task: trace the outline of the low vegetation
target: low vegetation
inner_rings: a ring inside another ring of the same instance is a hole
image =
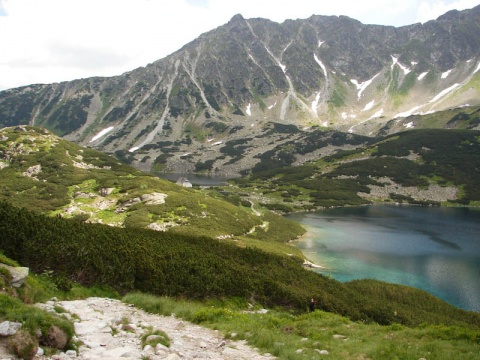
[[[285,254],[279,255],[270,254],[255,248],[243,248],[233,244],[207,238],[143,230],[122,229],[98,224],[89,224],[58,218],[51,218],[13,207],[5,203],[0,203],[0,247],[7,256],[29,267],[38,274],[49,270],[51,277],[63,278],[88,286],[107,286],[123,294],[134,290],[172,297],[205,300],[237,297],[270,307],[280,307],[297,312],[304,312],[309,299],[314,296],[320,309],[349,317],[353,320],[385,324],[400,323],[411,327],[425,323],[480,327],[480,315],[455,308],[422,291],[397,285],[388,286],[378,281],[341,283],[301,267],[302,259]]]
[[[212,301],[205,303],[197,303],[189,301],[180,301],[165,297],[159,297],[138,293],[130,293],[123,298],[124,302],[132,304],[149,312],[169,316],[174,313],[178,317],[221,331],[227,339],[244,340],[264,352],[270,353],[281,359],[313,359],[318,357],[322,351],[335,359],[418,359],[422,358],[443,359],[475,359],[480,349],[480,330],[452,325],[432,325],[424,324],[414,327],[407,327],[396,323],[386,326],[355,321],[339,315],[319,310],[297,314],[276,309],[265,312],[244,300],[234,299],[227,301]]]
[[[16,353],[27,359],[37,339],[33,336],[39,329],[44,333],[53,327],[63,330],[68,339],[64,348],[74,348],[72,324],[59,316],[34,308],[30,304],[56,296],[62,300],[94,296],[117,297],[151,312],[177,316],[222,331],[227,338],[245,339],[252,345],[283,359],[315,358],[323,349],[337,359],[380,358],[445,358],[475,359],[480,343],[480,314],[456,308],[418,289],[371,280],[360,280],[344,283],[302,268],[303,255],[286,243],[304,233],[303,227],[267,210],[287,212],[330,206],[363,204],[370,201],[358,194],[370,192],[371,186],[382,186],[385,176],[401,186],[427,187],[431,184],[456,186],[462,191],[454,204],[474,204],[480,201],[480,190],[474,180],[480,177],[480,131],[413,131],[386,138],[361,149],[344,151],[298,167],[284,167],[292,163],[295,151],[307,151],[319,146],[348,140],[357,147],[366,140],[361,137],[342,137],[312,138],[301,148],[293,145],[282,148],[273,164],[267,156],[261,159],[260,165],[248,179],[239,179],[229,188],[205,191],[186,189],[137,171],[106,155],[65,142],[41,130],[27,127],[25,131],[6,130],[0,136],[1,175],[0,200],[0,263],[27,266],[34,272],[18,290],[9,286],[11,279],[7,272],[0,270],[0,320],[19,321],[27,325],[18,337]],[[143,194],[164,193],[165,203],[151,204],[138,200]],[[113,204],[112,208],[100,209],[94,204],[99,196]],[[176,225],[161,231],[146,229],[151,223]],[[391,200],[413,202],[419,199],[391,193]],[[168,346],[168,334],[152,333],[163,345]],[[292,126],[274,126],[275,131],[285,133],[296,131]],[[317,312],[307,313],[308,300],[316,299]],[[64,209],[79,207],[84,211],[67,215]],[[225,151],[234,152],[240,144],[228,144]],[[42,172],[30,170],[40,163]],[[212,124],[213,129],[224,130],[219,124]],[[74,161],[91,165],[76,167]],[[97,195],[109,188],[109,195]],[[118,227],[98,224],[98,220]]]
[[[337,206],[369,204],[373,202],[404,202],[423,205],[440,205],[442,202],[449,205],[476,205],[480,199],[480,186],[476,180],[480,175],[480,131],[468,130],[456,130],[425,129],[407,131],[384,138],[368,145],[351,150],[342,150],[330,156],[298,166],[279,166],[269,165],[260,171],[254,171],[250,176],[231,181],[247,193],[255,192],[263,198],[262,204],[267,208],[281,212],[300,211]],[[441,187],[455,187],[457,191],[456,198],[445,200],[426,197],[421,198],[401,193],[404,188],[428,189],[431,184]],[[385,187],[386,183],[395,184],[396,190],[390,192],[377,199],[369,197],[373,185],[379,188]]]
[[[144,228],[151,227],[162,230],[169,230],[177,233],[201,236],[218,237],[244,236],[265,221],[260,214],[254,214],[249,208],[249,204],[234,204],[224,200],[221,196],[213,197],[195,189],[185,188],[143,172],[125,164],[110,156],[91,149],[86,149],[61,139],[42,129],[33,127],[2,129],[0,133],[0,198],[18,207],[23,207],[40,213],[74,219],[81,222],[100,223],[129,228]],[[163,201],[151,203],[141,198],[153,194],[162,197]],[[290,231],[282,234],[284,242],[295,237]]]

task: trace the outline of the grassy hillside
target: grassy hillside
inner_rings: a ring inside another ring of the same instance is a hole
[[[75,219],[82,222],[99,223],[128,228],[147,228],[184,234],[230,239],[234,236],[255,239],[258,231],[267,232],[275,228],[274,223],[284,229],[269,237],[283,243],[301,234],[304,230],[296,224],[270,214],[268,219],[252,211],[249,203],[244,204],[233,201],[226,201],[222,195],[210,196],[199,190],[180,187],[170,182],[140,171],[98,151],[81,147],[73,143],[61,139],[43,129],[32,127],[5,128],[0,130],[0,198],[18,207],[23,207],[52,216]]]
[[[69,219],[51,218],[11,206],[6,203],[0,203],[0,247],[6,255],[38,273],[48,271],[65,290],[69,290],[69,282],[74,281],[88,286],[97,285],[107,285],[122,293],[137,290],[154,294],[193,299],[212,299],[237,297],[271,307],[279,306],[298,311],[305,311],[309,298],[316,297],[318,308],[358,320],[383,324],[399,323],[412,326],[424,323],[447,324],[480,328],[480,314],[460,310],[422,291],[397,285],[388,285],[375,281],[352,282],[344,284],[303,268],[299,258],[270,254],[254,248],[243,248],[208,238],[134,229],[125,229],[96,224],[88,224]]]
[[[386,326],[353,321],[339,315],[319,310],[307,313],[293,314],[277,309],[266,312],[250,307],[246,302],[210,302],[203,304],[186,301],[174,301],[169,298],[133,293],[124,297],[123,301],[133,304],[150,312],[169,316],[173,313],[178,317],[221,331],[228,338],[246,340],[250,344],[281,359],[295,360],[327,358],[343,360],[374,359],[428,359],[447,360],[452,358],[459,359],[476,359],[480,350],[480,331],[465,327],[423,324],[414,328],[402,326],[398,323]]]
[[[245,192],[256,192],[257,196],[266,208],[287,212],[335,206],[368,204],[378,202],[397,202],[426,205],[462,205],[477,206],[480,202],[480,187],[476,179],[480,178],[480,131],[470,130],[454,130],[425,129],[413,130],[388,136],[369,145],[353,150],[344,150],[318,160],[295,167],[286,167],[256,172],[246,178],[236,180],[235,183]]]
[[[245,340],[251,345],[276,356],[280,359],[298,360],[308,358],[318,358],[320,350],[326,350],[333,359],[385,358],[416,359],[423,357],[438,359],[476,359],[480,346],[480,328],[472,324],[463,323],[438,325],[426,323],[413,327],[397,324],[383,325],[362,321],[353,321],[343,316],[321,310],[292,312],[278,307],[260,311],[263,305],[244,298],[217,298],[199,301],[184,298],[160,297],[137,292],[128,294],[121,300],[150,312],[168,316],[172,315],[219,331],[228,339]],[[70,290],[59,290],[60,285],[53,271],[49,270],[40,275],[31,272],[21,288],[10,288],[6,274],[0,274],[0,281],[4,281],[0,293],[0,320],[21,321],[24,325],[24,331],[14,341],[17,355],[27,359],[31,346],[39,343],[50,355],[60,350],[78,349],[79,344],[74,341],[73,324],[61,316],[65,310],[59,306],[55,306],[56,313],[47,312],[30,304],[39,301],[45,301],[53,296],[63,299],[85,298],[90,296],[119,297],[116,293],[106,287],[85,288],[73,283]],[[45,338],[35,338],[39,330],[43,333],[53,326],[58,327],[66,334],[68,341],[64,349],[54,350]],[[389,297],[404,295],[412,301],[412,307],[419,300],[428,305],[430,298],[419,299],[417,293],[399,292],[394,286],[381,293],[390,294],[381,301],[390,301]],[[0,262],[13,266],[19,265],[0,253]],[[396,309],[397,314],[404,310]],[[440,305],[439,310],[446,310]]]
[[[303,268],[301,253],[284,243],[304,232],[299,225],[272,213],[267,209],[290,210],[373,201],[358,195],[360,188],[366,193],[388,180],[406,187],[425,188],[432,184],[457,187],[461,190],[456,203],[476,204],[477,186],[470,176],[478,171],[480,133],[472,131],[438,132],[414,131],[389,137],[361,150],[347,151],[296,168],[282,168],[253,174],[249,180],[238,180],[237,186],[207,191],[182,188],[129,167],[106,155],[62,140],[41,129],[27,127],[0,130],[0,262],[27,266],[39,276],[29,277],[26,285],[18,290],[10,289],[8,274],[0,273],[3,289],[0,293],[0,319],[39,319],[29,327],[32,335],[36,328],[56,324],[71,336],[71,325],[48,315],[40,314],[24,303],[43,301],[54,295],[64,298],[73,298],[90,294],[116,296],[138,291],[168,298],[167,302],[139,294],[124,299],[149,311],[172,306],[178,316],[230,333],[284,359],[304,358],[297,350],[302,347],[306,356],[315,357],[319,341],[337,358],[428,357],[442,358],[443,354],[456,354],[459,358],[474,359],[480,338],[480,314],[456,308],[418,289],[371,280],[342,283]],[[267,314],[246,313],[247,306],[275,308]],[[318,312],[306,314],[310,297],[316,298]],[[186,299],[192,312],[182,313],[182,305]],[[336,333],[354,341],[334,338]],[[400,201],[398,195],[390,195],[392,201]],[[83,285],[93,288],[84,292]]]

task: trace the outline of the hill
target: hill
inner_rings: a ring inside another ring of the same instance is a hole
[[[467,206],[478,206],[480,202],[480,189],[476,181],[480,176],[480,131],[453,129],[420,129],[407,131],[369,140],[366,145],[360,145],[348,150],[339,150],[332,154],[297,166],[285,166],[277,159],[288,159],[288,155],[281,146],[277,147],[254,168],[251,176],[233,180],[245,192],[254,194],[259,202],[269,209],[286,212],[308,210],[334,206],[357,205],[388,202],[424,205]],[[291,153],[298,152],[305,146],[305,142],[293,144]],[[318,141],[319,136],[311,138]]]
[[[357,321],[375,322],[383,325],[395,323],[414,326],[424,323],[464,326],[476,329],[480,327],[480,314],[459,309],[442,301],[423,291],[399,285],[393,285],[371,280],[362,280],[342,283],[303,268],[302,263],[298,258],[272,254],[252,247],[243,248],[209,238],[157,232],[151,230],[125,229],[98,224],[87,224],[69,219],[51,218],[13,207],[6,203],[0,203],[0,247],[5,255],[30,268],[37,273],[48,271],[60,289],[70,291],[73,281],[88,286],[107,286],[123,294],[134,291],[180,298],[203,300],[237,298],[271,307],[278,307],[304,312],[312,295],[316,300],[318,309],[336,313]]]
[[[2,180],[0,187],[0,197],[14,205],[50,215],[71,218],[82,222],[99,223],[128,228],[147,228],[159,231],[207,236],[231,241],[233,237],[255,238],[255,232],[268,233],[271,238],[279,242],[280,248],[296,252],[287,246],[280,245],[304,232],[301,227],[271,213],[264,215],[252,211],[250,203],[242,205],[239,197],[230,197],[226,199],[220,194],[211,197],[201,190],[182,187],[140,171],[96,150],[84,148],[62,139],[43,129],[32,127],[16,127],[0,129],[0,173]],[[278,225],[283,231],[274,230]]]

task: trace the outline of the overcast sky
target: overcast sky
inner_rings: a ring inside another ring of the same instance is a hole
[[[241,14],[246,18],[263,17],[280,23],[287,19],[307,18],[313,15],[345,15],[358,20],[365,24],[374,24],[400,26],[431,20],[452,9],[461,10],[471,8],[479,4],[480,0],[403,0],[397,1],[381,0],[271,0],[0,0],[0,90],[36,83],[50,83],[95,76],[112,76],[121,74],[165,57],[205,32],[227,23],[236,14]]]

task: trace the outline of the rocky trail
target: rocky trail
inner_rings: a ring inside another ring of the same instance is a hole
[[[185,359],[241,359],[268,360],[276,358],[268,354],[261,355],[257,350],[248,346],[245,341],[237,341],[225,339],[218,331],[207,329],[172,316],[161,316],[148,313],[131,305],[125,304],[118,300],[102,298],[89,298],[84,300],[49,302],[37,305],[47,310],[53,311],[53,306],[60,306],[66,310],[65,316],[71,317],[74,322],[76,335],[79,341],[83,343],[78,352],[70,351],[49,357],[41,355],[41,351],[34,359],[48,359],[57,360],[80,359],[88,360],[93,359],[111,360],[116,359],[128,360]],[[160,330],[166,333],[171,342],[169,347],[158,344],[155,348],[148,345],[142,348],[141,341],[142,335],[153,330]],[[3,347],[0,351],[0,359],[16,359],[8,354]]]

